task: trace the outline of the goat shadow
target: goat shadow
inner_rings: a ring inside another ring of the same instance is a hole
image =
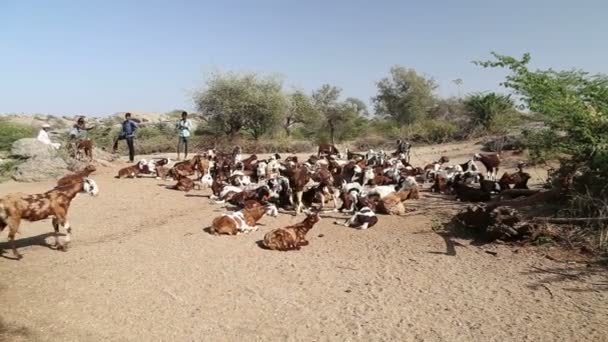
[[[35,236],[15,240],[15,246],[18,250],[24,247],[35,246],[39,246],[46,247],[53,250],[56,250],[56,248],[47,242],[45,238],[56,235],[53,231]],[[18,258],[12,257],[5,255],[7,252],[12,254],[11,247],[9,242],[0,243],[0,257],[11,260],[19,260]],[[63,236],[66,234],[59,234],[59,236]]]
[[[265,250],[271,250],[266,246],[264,245],[263,240],[259,240],[255,242],[258,247]]]

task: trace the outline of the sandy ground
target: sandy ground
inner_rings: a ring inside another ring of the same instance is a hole
[[[164,183],[151,178],[115,180],[113,170],[101,170],[94,178],[102,189],[99,197],[78,196],[72,204],[69,217],[74,233],[71,249],[64,253],[47,247],[52,230],[50,220],[22,224],[18,244],[25,258],[18,262],[0,257],[0,341],[268,341],[594,341],[608,340],[608,288],[605,273],[575,279],[535,269],[574,273],[584,271],[585,265],[551,261],[535,250],[497,245],[475,246],[468,241],[441,236],[432,230],[442,213],[457,207],[458,203],[426,193],[422,199],[410,205],[419,209],[407,217],[381,217],[378,225],[364,232],[331,224],[340,214],[328,213],[309,234],[310,245],[297,252],[277,252],[262,250],[256,244],[268,230],[302,220],[283,213],[277,218],[263,218],[258,232],[235,237],[215,237],[202,230],[225,209],[208,201],[209,190],[184,193],[164,189]],[[479,148],[468,143],[417,149],[413,154],[415,164],[436,160],[442,153],[459,162]],[[17,191],[33,193],[48,190],[54,183],[17,184],[11,182],[0,185],[0,195]],[[540,169],[531,171],[538,181],[546,176]],[[2,234],[1,248],[6,248],[6,233]]]

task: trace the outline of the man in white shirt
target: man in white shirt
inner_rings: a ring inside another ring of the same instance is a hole
[[[38,137],[37,135],[37,140],[43,143],[51,146],[55,149],[59,149],[60,145],[60,143],[53,143],[50,138],[48,132],[50,129],[50,125],[46,124],[44,124],[39,132]]]

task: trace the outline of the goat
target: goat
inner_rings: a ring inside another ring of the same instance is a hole
[[[194,175],[195,171],[198,169],[202,156],[197,154],[192,159],[176,163],[170,171],[170,175],[176,180],[178,180],[177,175],[185,176],[189,176]],[[204,172],[201,169],[200,172]]]
[[[218,196],[211,196],[210,198],[214,200],[214,203],[219,204],[224,203],[231,200],[233,196],[243,191],[241,188],[229,185],[225,185],[221,190]]]
[[[402,202],[408,200],[412,199],[413,200],[417,200],[421,197],[419,197],[419,192],[417,187],[409,189],[398,191],[399,192],[395,192],[395,194]]]
[[[20,193],[14,194],[10,194],[0,199],[0,233],[5,227],[9,227],[8,237],[14,256],[19,260],[22,256],[17,251],[14,240],[16,234],[17,234],[21,220],[36,221],[52,217],[52,224],[54,229],[55,244],[56,248],[66,250],[68,244],[71,240],[71,227],[67,219],[67,213],[71,202],[78,193],[87,193],[93,196],[98,195],[99,189],[95,181],[89,178],[82,178],[80,181],[57,187],[43,194],[27,195]],[[60,227],[66,230],[65,243],[59,244],[58,236]]]
[[[346,152],[346,156],[348,160],[358,161],[365,160],[365,155],[351,152],[347,148]]]
[[[294,205],[293,196],[293,191],[290,186],[290,180],[286,177],[281,176],[276,178],[267,180],[267,184],[271,191],[277,194],[279,196],[274,199],[278,206],[283,207],[290,205],[293,209]]]
[[[298,167],[284,170],[285,174],[289,180],[290,187],[294,192],[296,197],[295,210],[295,214],[298,215],[302,210],[302,204],[303,206],[302,198],[306,184],[310,181],[310,175],[307,168],[304,166],[300,166]]]
[[[335,221],[334,224],[343,225],[347,227],[357,228],[363,230],[373,227],[378,221],[377,217],[371,208],[367,206],[365,206],[358,211],[349,219],[346,222],[342,223]]]
[[[306,218],[300,223],[290,226],[273,230],[265,235],[262,244],[268,249],[281,251],[298,250],[303,246],[310,244],[306,239],[307,232],[312,229],[315,224],[320,220],[318,212],[306,212]]]
[[[268,204],[263,206],[256,206],[231,213],[224,214],[216,218],[212,222],[211,231],[216,235],[220,234],[235,235],[239,233],[248,233],[257,230],[256,223],[265,215],[273,216],[274,217],[278,216],[278,209],[272,204]]]
[[[84,159],[82,157],[84,153],[84,156],[90,161],[94,160],[93,159],[93,153],[92,155],[93,147],[93,143],[91,140],[85,139],[87,140],[80,140],[76,145],[76,159],[80,160]]]
[[[254,190],[244,190],[240,192],[233,194],[228,201],[231,204],[235,205],[239,207],[244,207],[246,202],[250,200],[254,200],[261,203],[265,204],[272,197],[278,197],[278,194],[272,192],[268,186],[264,185]]]
[[[459,164],[462,170],[462,172],[475,172],[479,171],[479,170],[474,160],[472,159],[464,163],[460,164]]]
[[[318,149],[318,157],[321,157],[321,155],[335,155],[339,154],[339,152],[337,148],[332,144],[319,144]]]
[[[456,195],[456,199],[465,202],[485,202],[490,201],[491,197],[490,194],[480,189],[470,187],[460,182],[455,182],[452,186]]]
[[[431,187],[431,192],[444,193],[446,193],[448,189],[448,180],[446,176],[440,174],[436,174],[434,178],[434,181],[432,186]]]
[[[193,180],[188,177],[177,174],[178,179],[178,183],[173,186],[169,187],[169,189],[177,190],[187,192],[191,191],[195,186],[195,184]],[[199,185],[199,189],[200,191],[200,187]]]
[[[317,185],[310,188],[303,193],[302,198],[302,202],[306,207],[310,207],[314,203],[320,203],[318,211],[322,209],[325,203],[325,198],[331,196],[332,196],[329,186],[322,183]],[[336,203],[336,199],[334,198],[334,202],[336,205],[336,209],[338,208]]]
[[[86,178],[92,173],[96,171],[96,167],[94,165],[90,164],[89,164],[82,170],[75,173],[66,175],[60,178],[57,182],[57,186],[62,186],[70,184],[75,182],[79,182],[81,179]]]
[[[499,168],[501,162],[499,154],[488,154],[482,155],[477,152],[474,156],[473,160],[481,162],[484,166],[486,168],[487,178],[491,180],[496,180],[497,175]]]
[[[138,177],[141,172],[140,163],[142,162],[138,162],[138,163],[121,169],[118,171],[118,175],[114,178],[126,178],[124,177],[134,178]]]

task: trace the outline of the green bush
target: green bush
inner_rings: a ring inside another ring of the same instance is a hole
[[[9,120],[0,119],[0,150],[9,151],[13,143],[17,140],[24,138],[36,138],[36,131],[33,127],[8,121]]]
[[[410,138],[411,140],[425,143],[442,143],[453,140],[458,130],[457,126],[447,121],[437,120],[424,120],[411,126]]]
[[[12,159],[8,159],[0,163],[0,181],[4,181],[10,179],[14,173],[14,172],[16,168],[20,163],[20,161]]]

